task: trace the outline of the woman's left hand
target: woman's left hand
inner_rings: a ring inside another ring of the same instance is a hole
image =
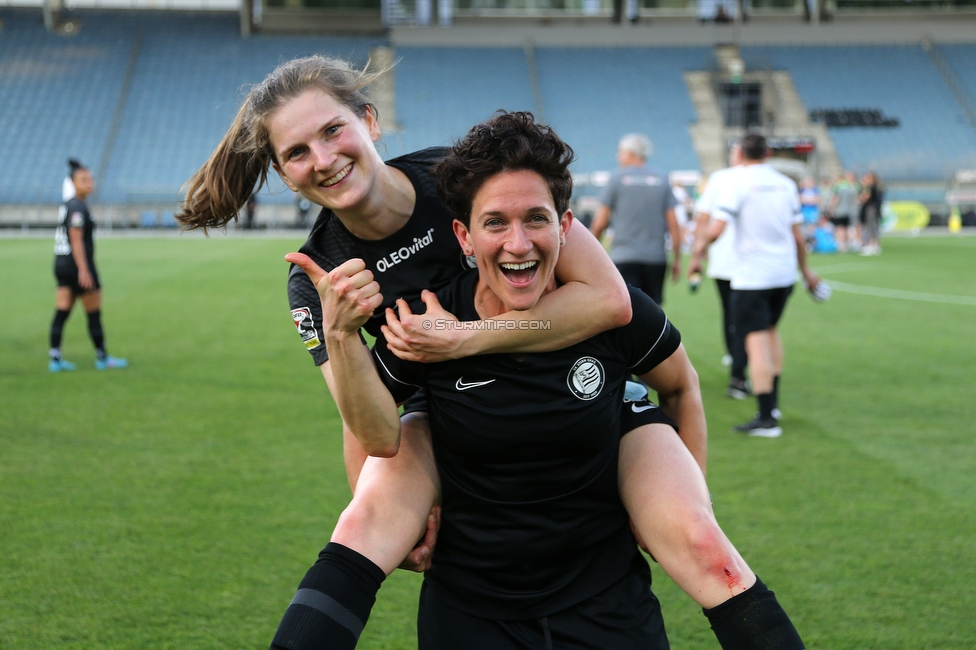
[[[433,292],[425,290],[420,296],[426,307],[426,312],[422,314],[413,314],[405,300],[397,300],[399,315],[391,309],[387,309],[386,315],[387,323],[382,329],[390,350],[402,360],[430,363],[463,357],[460,351],[461,346],[473,334],[474,330],[465,328],[454,315],[444,309]]]

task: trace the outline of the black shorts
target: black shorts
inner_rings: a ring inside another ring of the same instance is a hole
[[[752,332],[769,329],[777,325],[782,315],[789,297],[793,290],[793,285],[785,287],[757,290],[739,290],[733,289],[731,293],[731,303],[736,335],[744,337]]]
[[[403,408],[401,415],[404,415],[415,412],[419,412],[428,413],[428,408],[426,390],[424,389],[420,389],[410,397],[402,404]]]
[[[54,273],[58,287],[69,287],[72,291],[73,295],[78,296],[88,291],[96,291],[101,288],[97,270],[92,260],[88,260],[90,273],[93,281],[93,288],[89,290],[83,289],[78,282],[78,269],[73,259],[65,256],[55,256]]]
[[[418,619],[418,650],[572,650],[595,649],[620,650],[668,650],[669,646],[659,602],[652,592],[650,572],[646,561],[636,553],[630,570],[622,578],[602,592],[567,609],[542,618],[523,620],[499,620],[479,618],[456,609],[432,593],[425,582],[421,591]]]
[[[620,423],[620,429],[621,437],[639,427],[650,424],[661,423],[670,426],[677,432],[679,426],[654,403],[646,399],[634,401],[625,400]]]
[[[626,283],[639,289],[654,300],[659,305],[663,303],[663,291],[667,269],[667,264],[625,263],[619,263],[615,265]]]
[[[848,216],[843,216],[839,217],[830,217],[829,221],[836,227],[850,227],[851,223],[851,218]]]

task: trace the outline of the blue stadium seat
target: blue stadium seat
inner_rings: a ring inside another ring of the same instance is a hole
[[[373,47],[390,44],[383,38],[257,36],[241,39],[236,15],[169,11],[74,11],[83,27],[70,38],[46,33],[35,9],[2,8],[0,103],[0,201],[7,203],[58,203],[68,156],[79,158],[96,172],[96,202],[134,203],[178,200],[182,185],[207,158],[235,116],[247,85],[260,81],[280,61],[313,53],[335,54],[363,65]],[[687,127],[697,119],[681,73],[714,66],[711,47],[535,48],[536,89],[524,48],[398,47],[396,76],[396,128],[386,132],[379,147],[386,158],[428,146],[448,144],[498,109],[539,111],[577,151],[576,173],[614,169],[616,143],[625,132],[644,132],[655,144],[651,165],[666,170],[699,168]],[[830,130],[843,164],[859,171],[875,168],[885,180],[943,180],[957,168],[976,167],[976,134],[921,46],[793,47],[743,47],[743,55],[751,69],[788,69],[807,108],[876,108],[901,121],[896,128],[835,128]],[[939,46],[970,94],[976,98],[976,44]],[[293,194],[274,175],[258,199],[264,204],[292,204]],[[34,164],[21,164],[28,151]]]
[[[830,132],[843,166],[861,172],[875,169],[884,180],[945,181],[959,168],[976,166],[976,131],[966,122],[960,106],[921,46],[836,46],[832,47],[752,47],[741,50],[748,67],[754,69],[784,69],[790,71],[797,89],[807,108],[879,108],[884,114],[901,121],[898,127],[856,127],[832,128]]]

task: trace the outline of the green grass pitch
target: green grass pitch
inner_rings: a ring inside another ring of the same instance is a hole
[[[307,356],[288,316],[283,256],[301,240],[215,236],[210,238],[101,238],[97,246],[104,291],[103,319],[110,353],[130,359],[128,370],[96,372],[80,305],[66,325],[64,355],[80,367],[74,374],[46,371],[47,331],[53,313],[52,240],[0,239],[0,635],[0,649],[266,648],[283,611],[349,498],[341,461],[339,419],[320,375]],[[976,237],[886,238],[882,257],[818,256],[812,263],[837,288],[831,301],[819,305],[797,290],[782,325],[787,364],[781,385],[784,437],[774,440],[734,437],[728,428],[752,415],[754,404],[725,399],[716,295],[708,282],[693,296],[684,285],[668,285],[665,304],[700,374],[710,429],[709,484],[720,523],[754,569],[777,593],[811,649],[971,649],[976,640],[976,369]],[[419,576],[399,571],[385,583],[359,648],[366,650],[412,648]],[[655,565],[654,580],[675,650],[718,647],[699,609]]]

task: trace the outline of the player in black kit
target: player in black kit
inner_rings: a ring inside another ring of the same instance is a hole
[[[714,522],[701,472],[660,411],[648,402],[622,402],[625,378],[635,371],[650,385],[668,387],[668,376],[687,362],[677,333],[653,302],[632,291],[634,319],[628,324],[558,351],[527,355],[493,354],[426,364],[401,360],[379,341],[371,357],[357,333],[383,301],[379,285],[362,260],[350,260],[327,274],[303,254],[290,255],[313,279],[322,300],[327,348],[335,375],[333,393],[348,426],[367,450],[395,455],[402,436],[395,403],[426,387],[434,449],[442,489],[444,524],[421,600],[420,648],[668,648],[645,562],[637,555],[617,488],[627,502],[634,481],[643,483],[645,503],[626,503],[651,552],[675,580],[701,604],[724,648],[802,648],[802,642],[772,593],[754,575]],[[473,129],[437,169],[446,202],[460,218],[453,226],[465,254],[475,256],[479,273],[467,272],[436,294],[423,295],[428,325],[445,322],[458,329],[480,329],[476,324],[505,313],[531,311],[542,296],[558,289],[554,269],[573,218],[568,209],[571,151],[549,129],[536,125],[529,114],[502,114]],[[394,333],[411,314],[406,301],[398,300],[399,318],[387,308],[385,333]],[[301,593],[301,605],[327,612],[326,602]],[[621,441],[618,432],[640,424]]]
[[[94,232],[95,226],[85,202],[95,188],[91,171],[73,159],[69,163],[71,180],[74,187],[74,196],[66,201],[60,209],[59,223],[55,236],[55,251],[54,272],[58,286],[56,293],[56,313],[50,329],[49,371],[54,372],[75,370],[75,364],[64,359],[61,352],[62,331],[76,299],[80,297],[87,313],[88,330],[96,351],[95,368],[99,370],[123,368],[128,365],[127,360],[110,356],[106,352],[101,317],[101,287],[94,259]]]

